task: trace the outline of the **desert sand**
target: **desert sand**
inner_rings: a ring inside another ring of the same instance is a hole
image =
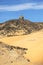
[[[36,32],[26,35],[16,36],[10,37],[6,37],[0,36],[0,42],[5,42],[3,43],[15,46],[18,46],[23,48],[27,48],[28,49],[25,55],[24,56],[28,59],[29,59],[31,63],[36,63],[36,65],[38,64],[41,65],[42,64],[43,65],[43,30],[39,30],[41,31]]]

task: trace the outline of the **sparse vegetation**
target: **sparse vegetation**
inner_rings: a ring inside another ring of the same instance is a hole
[[[7,36],[10,37],[10,36],[15,36],[15,35],[26,35],[31,33],[35,31],[37,31],[43,29],[43,23],[42,22],[41,23],[40,22],[39,23],[36,23],[36,22],[34,23],[28,20],[25,20],[24,17],[20,17],[18,20],[17,19],[16,20],[10,20],[4,23],[2,23],[0,24],[0,35],[4,35],[4,36]],[[21,29],[23,32],[20,31]],[[20,32],[21,34],[19,34]],[[23,19],[24,19],[24,20]],[[19,31],[19,32],[18,31]]]
[[[1,57],[0,61],[0,65],[4,65],[7,64],[11,65],[12,64],[17,65],[18,64],[19,65],[20,62],[20,65],[22,65],[21,62],[28,63],[30,61],[26,61],[28,60],[23,56],[25,52],[23,51],[27,49],[19,47],[18,47],[10,45],[5,44],[1,42],[0,43],[0,59]],[[3,60],[3,64],[2,62]],[[4,59],[5,59],[5,60],[4,61]],[[23,65],[24,65],[24,64],[23,63]]]

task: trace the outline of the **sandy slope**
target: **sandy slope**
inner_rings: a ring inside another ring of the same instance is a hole
[[[4,43],[12,45],[17,46],[28,48],[27,54],[24,56],[29,59],[30,59],[31,62],[38,63],[42,63],[42,65],[43,65],[43,30],[36,32],[29,35],[25,35],[23,36],[24,35],[20,36],[10,37],[4,37],[0,36],[0,41],[4,42]]]
[[[0,42],[0,65],[30,65],[31,64],[30,61],[27,60],[24,56],[26,50],[23,50],[25,49],[18,47],[20,48],[17,47],[8,45]]]

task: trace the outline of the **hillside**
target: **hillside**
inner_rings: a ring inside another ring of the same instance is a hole
[[[27,64],[28,65],[30,61],[28,60],[30,59],[26,59],[24,56],[24,54],[25,54],[27,49],[26,48],[22,48],[9,45],[5,44],[1,42],[0,43],[0,65],[26,65]],[[7,59],[6,60],[6,58],[7,58]],[[20,62],[20,60],[21,60],[21,61]]]
[[[43,30],[40,30],[41,31],[35,32],[35,33],[31,33],[30,35],[14,36],[13,37],[2,37],[1,35],[0,40],[1,42],[4,42],[5,44],[7,44],[7,45],[12,45],[17,47],[21,47],[21,48],[27,48],[26,54],[24,55],[25,58],[29,59],[31,63],[33,63],[34,65],[43,65]],[[34,63],[35,63],[35,64]],[[27,64],[26,64],[27,65]],[[31,64],[32,65],[32,64]]]
[[[35,23],[28,20],[22,19],[18,18],[20,19],[12,20],[10,20],[3,23],[0,23],[0,35],[5,36],[13,36],[22,35],[26,35],[31,33],[42,29],[43,27],[43,23],[40,22],[36,23],[35,21]]]
[[[10,20],[3,23],[0,23],[0,65],[43,65],[43,22],[32,22],[28,20],[25,20],[24,18],[20,18],[15,20]]]

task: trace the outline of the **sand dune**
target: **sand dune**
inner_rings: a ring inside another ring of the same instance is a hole
[[[16,36],[10,37],[4,37],[0,36],[0,41],[5,43],[6,44],[17,46],[25,48],[28,48],[27,53],[28,54],[24,55],[26,58],[31,59],[29,60],[33,63],[37,63],[35,64],[37,65],[38,62],[39,64],[40,65],[42,64],[43,65],[43,30],[39,31],[34,33],[32,33],[29,35]]]

